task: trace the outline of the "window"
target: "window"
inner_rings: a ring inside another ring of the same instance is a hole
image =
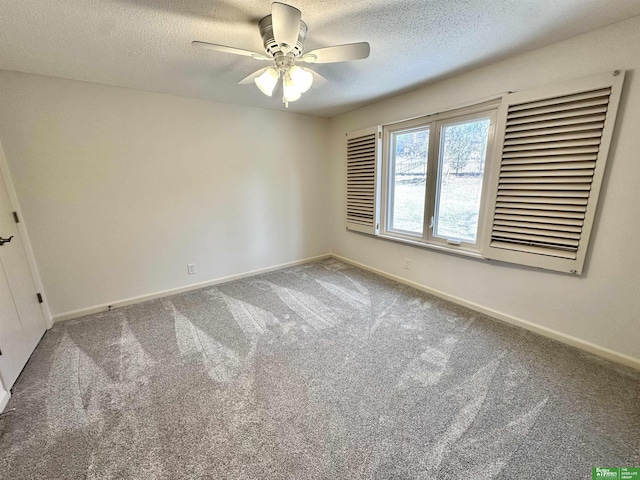
[[[624,79],[624,72],[618,72],[505,95],[495,101],[356,132],[347,136],[347,229],[425,247],[462,253],[487,259],[577,274],[583,270]]]
[[[430,131],[429,126],[411,130],[395,132],[391,134],[390,187],[389,196],[390,202],[389,219],[390,229],[412,235],[422,235],[424,220],[424,204],[426,188],[428,152]]]
[[[443,125],[440,130],[440,141],[436,197],[433,220],[433,233],[435,237],[456,239],[470,243],[476,243],[478,224],[482,195],[483,179],[491,121],[491,117],[482,117]]]
[[[478,234],[483,205],[484,177],[487,154],[490,148],[497,105],[485,106],[478,109],[439,115],[391,125],[384,127],[383,148],[383,170],[386,174],[383,191],[385,208],[383,212],[383,235],[427,244],[431,244],[472,251],[479,251]]]

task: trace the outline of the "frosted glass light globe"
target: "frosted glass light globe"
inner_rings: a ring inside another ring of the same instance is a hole
[[[279,78],[279,73],[275,68],[271,67],[264,71],[261,75],[254,79],[254,81],[257,86],[264,94],[268,96],[272,96],[275,87]]]
[[[294,84],[296,88],[300,93],[304,93],[309,90],[312,85],[313,81],[313,74],[309,71],[301,67],[293,65],[289,70],[289,75]]]
[[[301,93],[298,89],[289,75],[286,75],[283,81],[283,100],[286,102],[292,102],[297,100],[301,97]]]

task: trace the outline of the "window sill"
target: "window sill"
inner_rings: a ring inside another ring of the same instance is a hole
[[[421,242],[386,234],[380,234],[376,237],[383,239],[416,247],[448,253],[479,259],[484,259],[481,253],[462,249],[461,248],[449,247],[441,245],[429,244]]]

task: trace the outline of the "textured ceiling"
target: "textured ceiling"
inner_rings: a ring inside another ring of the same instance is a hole
[[[263,51],[256,21],[270,13],[270,0],[2,0],[0,4],[0,68],[280,110],[285,110],[277,97],[265,98],[254,85],[237,85],[238,81],[266,64],[249,58],[193,48],[190,43],[194,39],[258,51]],[[316,65],[312,67],[330,81],[323,88],[314,88],[289,107],[291,111],[323,116],[333,116],[370,102],[449,75],[555,42],[626,18],[640,14],[640,0],[434,0],[282,0],[299,8],[309,28],[305,50],[338,44],[367,41],[372,45],[369,59],[346,63]]]

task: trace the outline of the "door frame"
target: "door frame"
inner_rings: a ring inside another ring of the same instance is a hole
[[[46,295],[36,263],[24,218],[21,211],[16,191],[11,177],[7,160],[0,139],[0,172],[2,175],[9,198],[10,203],[13,210],[18,213],[20,220],[17,226],[21,238],[28,263],[30,272],[36,288],[44,297],[44,302],[40,304],[46,324],[47,330],[53,326],[53,318],[46,300]]]
[[[2,377],[2,374],[0,372],[0,413],[2,413],[8,402],[11,397],[11,394],[9,390],[4,387],[4,381]]]

